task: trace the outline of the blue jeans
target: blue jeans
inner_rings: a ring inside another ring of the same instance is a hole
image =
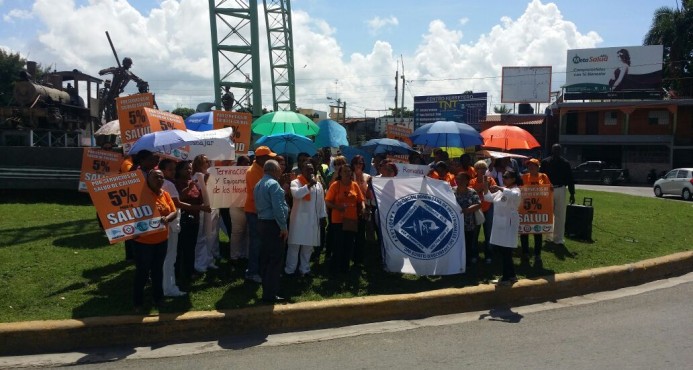
[[[258,221],[257,213],[246,212],[247,225],[249,234],[248,264],[245,276],[248,277],[259,275],[260,271],[259,266],[260,251],[261,245],[257,227]]]

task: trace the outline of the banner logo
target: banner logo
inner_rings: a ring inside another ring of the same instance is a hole
[[[458,241],[461,232],[454,226],[460,224],[460,215],[442,199],[428,194],[411,194],[396,201],[389,210],[387,216],[387,225],[388,235],[396,247],[409,257],[422,260],[436,259],[447,254]]]

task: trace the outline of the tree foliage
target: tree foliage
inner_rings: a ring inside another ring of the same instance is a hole
[[[500,105],[498,105],[493,107],[493,109],[494,113],[499,114],[507,114],[512,113],[513,109],[508,106],[504,104]]]
[[[3,76],[0,79],[0,106],[6,106],[11,104],[13,95],[14,86],[15,82],[19,80],[19,72],[25,69],[26,59],[21,57],[19,53],[12,53],[0,48],[0,76]],[[44,68],[38,63],[36,70],[36,76],[33,76],[35,81],[39,81],[42,75],[49,72],[49,68]]]
[[[683,0],[680,7],[675,8],[661,7],[655,11],[651,25],[643,41],[645,45],[663,45],[664,51],[663,59],[664,65],[664,87],[677,91],[679,96],[693,96],[693,0]]]
[[[399,118],[401,112],[402,114],[403,112],[402,117],[406,118],[410,118],[414,116],[414,112],[410,110],[409,111],[407,107],[401,108],[396,108],[388,107],[389,111],[390,109],[390,114],[385,117],[390,117]]]
[[[170,113],[172,113],[181,116],[185,119],[189,117],[191,115],[195,113],[195,110],[191,108],[183,107],[179,107],[175,109]]]

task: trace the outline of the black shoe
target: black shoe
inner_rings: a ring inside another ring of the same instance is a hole
[[[535,256],[534,261],[534,266],[538,268],[543,266],[543,262],[540,256]]]

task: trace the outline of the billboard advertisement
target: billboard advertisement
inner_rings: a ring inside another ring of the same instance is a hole
[[[502,80],[501,103],[546,103],[550,102],[550,94],[552,71],[552,66],[538,66],[534,67],[503,67],[502,72]]]
[[[448,95],[414,96],[414,127],[417,128],[425,124],[437,121],[453,121],[468,124],[480,131],[480,122],[486,120],[487,106],[487,92],[481,93],[473,93]]]
[[[661,98],[663,45],[653,45],[651,46],[615,47],[607,48],[583,49],[568,50],[567,54],[565,95],[565,99],[638,99]]]

